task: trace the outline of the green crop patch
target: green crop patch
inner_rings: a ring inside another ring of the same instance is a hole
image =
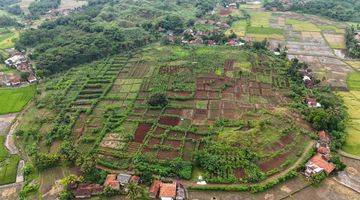
[[[283,31],[284,30],[275,28],[267,27],[257,27],[249,26],[246,28],[246,32],[250,34],[257,34],[270,35],[274,34],[279,35],[283,35]]]
[[[360,72],[353,72],[355,73],[351,73],[348,75],[347,82],[348,86],[350,90],[360,90]]]
[[[30,86],[18,88],[4,89],[0,89],[0,114],[13,113],[21,111],[28,102],[34,97],[36,89],[36,85],[32,85]]]

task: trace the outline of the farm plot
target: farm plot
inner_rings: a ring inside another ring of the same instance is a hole
[[[351,91],[349,92],[339,92],[339,94],[343,97],[345,104],[348,109],[348,112],[350,117],[350,121],[347,126],[347,136],[345,144],[343,148],[343,150],[347,152],[348,153],[360,156],[360,150],[359,152],[360,146],[360,128],[359,130],[360,124],[360,117],[359,119],[360,114],[359,109],[358,109],[360,105],[360,92],[358,91]]]
[[[319,32],[322,30],[314,24],[310,22],[303,20],[291,19],[287,18],[286,20],[286,24],[289,25],[291,25],[295,31],[306,31],[315,32]]]
[[[329,44],[331,48],[336,49],[343,49],[347,48],[345,46],[345,40],[343,35],[333,34],[329,34],[325,33],[323,34],[326,40]]]
[[[237,21],[232,24],[230,29],[228,29],[225,33],[225,35],[229,35],[233,33],[235,33],[237,37],[241,37],[245,36],[246,26],[247,28],[247,22],[244,20],[239,20],[241,21]]]
[[[21,111],[34,96],[35,95],[36,85],[31,85],[31,86],[19,88],[5,89],[0,89],[0,114],[4,114],[17,112]]]
[[[13,47],[14,45],[14,40],[18,38],[19,36],[19,32],[15,30],[12,30],[4,28],[0,28],[0,49],[8,49]]]

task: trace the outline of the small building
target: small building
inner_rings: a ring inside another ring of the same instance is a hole
[[[127,174],[118,174],[117,179],[117,181],[121,184],[119,185],[124,186],[128,185],[131,177],[131,175]]]
[[[16,54],[6,60],[5,59],[5,63],[6,65],[16,67],[18,64],[26,62],[26,59],[24,55],[20,53]]]
[[[74,191],[75,198],[79,199],[84,198],[89,198],[94,195],[97,195],[103,192],[103,186],[102,186],[98,184],[79,184],[77,188]]]
[[[30,74],[27,79],[27,80],[29,83],[33,83],[37,81],[37,79],[34,74],[30,73]]]
[[[108,174],[105,181],[104,186],[110,187],[111,188],[115,190],[120,190],[120,184],[118,180],[117,181],[117,177],[116,174]]]
[[[228,45],[233,46],[237,45],[237,41],[234,39],[232,39],[228,41]]]
[[[305,172],[306,176],[310,177],[311,175],[319,173],[323,171],[327,174],[330,174],[335,168],[334,164],[329,162],[325,159],[324,159],[322,155],[318,153],[309,160],[306,165],[306,169]]]
[[[10,80],[10,85],[13,86],[19,86],[21,83],[21,78],[16,76],[14,78],[13,76]]]
[[[160,190],[160,189],[162,182],[158,180],[155,180],[152,184],[149,189],[149,194],[150,198],[153,198],[154,199],[158,197]]]
[[[317,153],[321,154],[325,160],[329,161],[330,157],[330,148],[326,146],[321,146],[317,148]]]
[[[307,98],[307,101],[306,99],[308,107],[313,108],[320,108],[321,106],[322,105],[315,100],[317,99],[311,98]]]
[[[160,192],[159,196],[161,200],[175,200],[177,192],[177,184],[175,183],[162,183],[160,188]]]
[[[320,142],[325,144],[329,144],[331,139],[330,138],[329,134],[327,132],[323,131],[319,131],[318,134],[319,140]]]
[[[178,183],[177,187],[176,196],[176,200],[185,200],[186,198],[185,187],[184,189],[183,185]]]
[[[309,81],[311,81],[311,78],[309,76],[305,75],[304,77],[303,75],[303,80],[304,82]]]
[[[132,177],[131,175],[130,182],[131,183],[133,183],[138,184],[140,181],[140,177],[138,176],[133,175]]]

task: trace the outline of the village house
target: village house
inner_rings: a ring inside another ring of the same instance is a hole
[[[5,59],[5,64],[12,67],[18,67],[16,66],[22,63],[26,62],[26,59],[24,55],[20,53],[18,53],[14,55],[6,60]]]
[[[184,186],[182,184],[178,183],[177,186],[176,196],[176,200],[184,200],[186,199],[186,195]]]
[[[132,177],[131,175],[130,182],[131,183],[139,184],[140,180],[140,177],[138,176],[133,175]]]
[[[118,174],[117,177],[117,182],[118,180],[121,186],[127,186],[129,184],[131,177],[131,175],[127,174]]]
[[[308,107],[313,108],[320,108],[321,106],[321,104],[317,102],[318,101],[314,98],[307,98],[306,100]]]
[[[308,177],[312,176],[313,174],[317,174],[323,172],[323,170],[326,174],[330,174],[335,168],[334,164],[327,161],[321,154],[318,153],[310,159],[307,163],[306,166],[305,175]]]
[[[118,180],[117,181],[117,177],[116,174],[108,174],[104,183],[105,188],[106,186],[111,188],[115,190],[120,190],[120,184]]]
[[[175,183],[162,183],[160,189],[160,191],[159,196],[161,200],[175,200],[177,192],[177,184]]]
[[[158,197],[160,190],[160,189],[162,182],[158,180],[157,180],[153,181],[153,182],[149,189],[149,194],[150,198],[153,198],[154,199]]]
[[[37,81],[37,79],[33,73],[30,73],[30,74],[27,79],[27,80],[29,83],[33,83]]]
[[[17,76],[12,76],[10,79],[10,85],[13,86],[19,86],[21,83],[21,78]]]
[[[94,195],[97,195],[103,192],[104,187],[98,184],[79,184],[73,192],[74,192],[75,198],[80,199],[85,198],[89,198]]]
[[[319,141],[317,141],[321,144],[328,145],[330,142],[330,137],[328,133],[324,131],[319,131],[318,133]]]

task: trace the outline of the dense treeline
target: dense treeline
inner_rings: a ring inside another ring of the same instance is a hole
[[[95,23],[96,18],[99,14],[102,6],[96,5],[90,7],[84,12],[65,17],[58,18],[58,20],[46,22],[37,29],[31,29],[23,33],[20,37],[19,41],[16,46],[19,50],[28,47],[35,48],[32,57],[37,64],[39,75],[47,75],[59,72],[70,68],[76,65],[89,62],[116,53],[120,53],[145,44],[150,40],[149,34],[142,28],[138,27],[124,28],[120,28],[116,26],[109,26],[105,23]]]
[[[85,63],[114,54],[126,52],[161,38],[159,34],[164,34],[170,30],[176,33],[180,33],[184,30],[191,20],[193,21],[198,13],[200,15],[212,10],[215,4],[213,0],[203,1],[160,1],[135,3],[128,0],[112,0],[108,1],[100,0],[91,0],[81,11],[65,16],[59,18],[53,21],[44,22],[38,29],[30,29],[21,34],[20,38],[15,47],[20,50],[28,48],[34,49],[32,57],[36,64],[38,75],[50,75],[68,69],[77,65]],[[39,7],[35,9],[36,5],[48,1],[41,0],[36,2],[28,8],[33,14],[40,13],[49,8]],[[185,15],[179,14],[191,8],[192,9]]]
[[[54,9],[59,7],[60,6],[61,0],[36,0],[30,4],[28,8],[30,13],[31,13],[32,17],[35,18],[39,17],[39,16],[44,14],[51,9]]]
[[[19,15],[22,14],[22,11],[19,5],[19,2],[20,4],[21,0],[0,0],[0,9],[6,10],[8,12],[15,15]]]
[[[360,31],[360,26],[354,27],[353,25],[352,27],[348,27],[346,30],[345,38],[346,42],[347,52],[348,56],[355,58],[360,58],[360,41],[358,41],[355,37]]]
[[[305,13],[319,15],[331,18],[342,21],[349,21],[360,22],[360,1],[356,0],[314,0],[310,1],[298,0],[290,0],[290,3],[285,4],[280,0],[270,0],[265,2],[264,6],[266,9],[270,9],[274,7],[282,11],[286,11],[287,10],[303,12]]]
[[[0,15],[0,27],[5,27],[16,26],[20,26],[20,25],[15,19],[4,15]]]
[[[332,137],[331,148],[336,149],[341,148],[345,141],[346,137],[346,132],[345,132],[347,117],[348,117],[347,112],[342,99],[333,92],[329,86],[325,85],[318,85],[313,88],[309,88],[305,87],[302,77],[299,72],[300,69],[307,69],[308,65],[306,63],[302,63],[296,59],[292,59],[290,67],[288,73],[291,78],[291,91],[290,95],[295,101],[293,107],[297,109],[301,113],[305,116],[307,121],[311,123],[313,127],[318,131],[324,130],[330,133]],[[310,97],[314,97],[321,105],[321,108],[316,108],[316,109],[306,106],[305,99]]]

